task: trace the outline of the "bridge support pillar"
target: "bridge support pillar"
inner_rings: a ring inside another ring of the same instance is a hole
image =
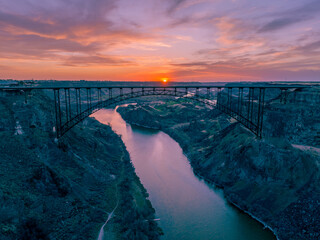
[[[61,131],[60,133],[61,127],[61,114],[60,97],[60,89],[54,89],[54,94],[55,110],[56,121],[55,130],[57,139],[59,139],[61,135]]]
[[[109,99],[113,98],[112,97],[112,88],[109,88]]]
[[[217,99],[217,104],[216,102],[217,108],[217,109],[221,110],[221,88],[218,88]]]
[[[102,99],[101,92],[101,88],[97,88],[98,96],[98,104],[101,105]]]

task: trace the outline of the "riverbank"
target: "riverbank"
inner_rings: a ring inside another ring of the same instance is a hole
[[[240,211],[248,215],[255,220],[260,223],[266,228],[268,229],[273,233],[277,240],[279,240],[279,237],[278,237],[276,232],[273,230],[271,226],[270,226],[265,222],[254,215],[250,212],[244,210],[236,203],[229,198],[224,193],[223,195],[227,202],[235,207]],[[223,192],[223,186],[215,184],[214,182],[208,180],[197,172],[195,172],[196,176],[200,179],[202,179],[212,188],[217,188],[222,190]],[[188,157],[187,157],[188,159],[190,158]]]
[[[248,215],[252,218],[256,220],[257,222],[261,223],[264,227],[265,228],[269,229],[275,236],[277,240],[279,239],[276,233],[267,223],[255,216],[251,213],[242,209],[241,207],[234,202],[227,196],[224,195],[224,197],[228,203],[232,205],[242,212]],[[205,180],[208,185],[212,188],[216,188],[223,189],[223,186],[215,184],[214,182],[210,181],[210,182],[203,176],[198,172],[194,172],[195,175],[200,179],[201,179]],[[148,126],[144,124],[138,124],[135,122],[128,122],[130,125],[135,126],[144,127],[142,128],[150,129],[154,130],[156,128]],[[170,134],[164,130],[161,131],[163,131],[169,135],[170,137]],[[185,154],[189,160],[188,154],[186,152]]]
[[[105,109],[94,114],[95,118],[102,123],[109,124],[116,133],[120,135],[127,148],[136,172],[142,183],[149,193],[149,198],[156,211],[156,215],[160,219],[159,223],[164,232],[163,239],[180,239],[189,240],[200,239],[231,240],[238,239],[255,240],[258,238],[261,240],[270,240],[274,239],[270,231],[263,229],[263,226],[252,219],[247,215],[239,211],[225,200],[221,195],[221,191],[212,189],[195,175],[189,162],[178,143],[172,139],[169,135],[161,131],[156,131],[127,124],[115,110]],[[233,232],[228,230],[233,228]]]
[[[179,143],[188,157],[195,173],[202,176],[208,181],[222,187],[225,195],[228,200],[244,211],[254,216],[275,232],[279,239],[317,239],[320,235],[318,228],[320,203],[320,193],[319,188],[316,184],[319,180],[319,156],[302,151],[291,146],[290,142],[284,137],[279,136],[281,132],[274,126],[274,134],[266,139],[259,140],[250,132],[232,119],[214,110],[209,110],[200,105],[196,106],[178,99],[175,103],[167,104],[154,104],[131,106],[120,108],[119,112],[125,120],[134,124],[139,123],[137,119],[132,117],[133,112],[140,115],[140,119],[144,120],[143,125],[153,126],[153,118],[160,124],[160,129],[168,134]],[[296,120],[290,116],[302,111],[296,107],[285,116],[283,106],[272,105],[273,111],[266,114],[265,125],[269,128],[273,123],[282,124],[281,131],[288,132],[293,139],[297,140],[297,135],[293,138],[292,129],[283,131]],[[273,109],[281,109],[281,117],[277,122],[275,118],[278,112]],[[315,127],[304,124],[304,128]],[[310,124],[310,118],[303,121]],[[302,119],[307,116],[301,115]],[[304,133],[304,142],[306,138]]]
[[[248,215],[255,220],[262,224],[264,227],[265,228],[269,229],[274,235],[275,236],[277,240],[279,240],[279,236],[277,234],[272,228],[271,226],[270,226],[265,222],[261,219],[252,214],[251,212],[243,210],[242,208],[241,210],[241,207],[231,200],[227,198],[226,198],[229,203],[230,203],[238,209]]]
[[[128,235],[128,229],[139,232],[131,223],[135,221],[139,222],[154,217],[154,211],[147,197],[147,193],[136,176],[127,152],[119,136],[114,133],[110,127],[99,123],[93,119],[89,118],[76,126],[68,132],[60,143],[60,148],[56,143],[54,129],[54,103],[43,91],[34,91],[25,104],[25,96],[17,92],[5,93],[0,91],[0,109],[1,113],[0,126],[0,218],[0,240],[27,239],[67,240],[78,239],[97,239],[100,230],[119,199],[119,205],[105,232],[112,239],[124,239],[124,235]],[[161,232],[157,225],[153,224],[144,234],[151,235],[156,239],[160,236]],[[148,212],[148,214],[132,215],[131,219],[122,217],[131,211],[140,212]],[[117,188],[121,190],[116,198]]]

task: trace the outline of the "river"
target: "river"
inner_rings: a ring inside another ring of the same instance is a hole
[[[166,134],[160,131],[152,130],[139,127],[131,126],[124,121],[116,110],[107,109],[103,109],[92,115],[100,122],[104,124],[109,124],[116,133],[122,136],[122,139],[129,153],[136,172],[142,183],[149,193],[149,198],[156,211],[156,215],[161,221],[157,221],[164,232],[163,240],[210,240],[270,240],[275,239],[274,235],[268,230],[263,228],[261,224],[247,215],[241,212],[226,201],[221,191],[209,186],[202,180],[195,176],[187,158],[183,153],[179,144]]]

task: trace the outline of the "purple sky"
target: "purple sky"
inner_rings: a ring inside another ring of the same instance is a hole
[[[178,81],[192,81],[291,80],[320,80],[320,0],[199,0],[33,0],[0,0],[0,78],[29,79],[50,79],[127,80],[158,80],[165,77]]]

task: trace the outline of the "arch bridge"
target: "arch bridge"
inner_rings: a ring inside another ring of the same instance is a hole
[[[43,86],[27,87],[0,87],[1,90],[7,90],[24,91],[26,94],[31,91],[36,89],[45,90],[53,90],[53,96],[55,107],[55,125],[56,137],[59,139],[77,124],[93,113],[101,109],[116,105],[128,100],[140,97],[151,96],[169,96],[177,98],[184,98],[203,103],[219,110],[230,116],[238,121],[260,138],[262,137],[263,121],[263,115],[264,111],[266,90],[276,89],[280,90],[279,100],[286,104],[288,92],[300,90],[306,86],[298,85],[264,85],[259,86],[250,84],[246,85],[201,85],[197,86],[191,85],[130,86],[130,84],[121,86],[100,85],[96,86],[70,86],[66,84],[65,86],[51,86],[47,87]]]

